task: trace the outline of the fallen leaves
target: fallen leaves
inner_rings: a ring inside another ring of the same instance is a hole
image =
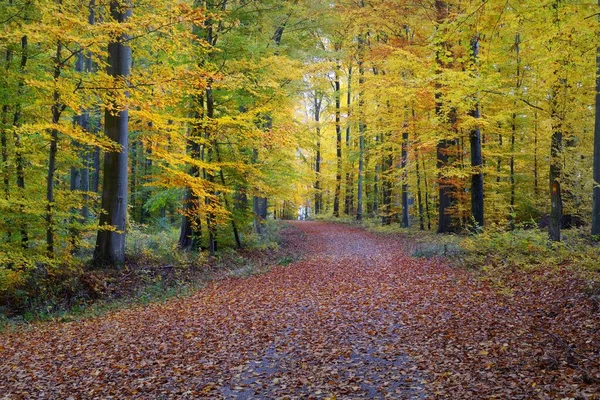
[[[299,223],[298,228],[307,233],[301,242],[292,244],[304,250],[304,259],[260,276],[216,282],[190,297],[121,311],[96,319],[73,323],[38,325],[29,330],[0,335],[0,397],[14,398],[122,397],[133,398],[290,398],[324,399],[353,398],[499,398],[599,398],[600,385],[592,380],[600,376],[598,338],[599,317],[576,289],[576,283],[566,279],[549,288],[542,281],[515,276],[512,299],[496,293],[466,272],[450,268],[441,260],[414,259],[401,252],[398,239],[372,235],[356,228],[322,223]]]

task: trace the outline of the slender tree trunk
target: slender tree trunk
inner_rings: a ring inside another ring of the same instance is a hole
[[[56,157],[58,150],[58,128],[53,128],[50,130],[51,138],[49,153],[49,160],[47,176],[47,186],[46,199],[47,203],[46,214],[46,248],[48,257],[54,258],[54,215],[55,199],[54,192],[56,165]],[[61,97],[57,88],[53,93],[53,104],[51,108],[52,116],[52,124],[59,124],[60,117],[66,106],[61,103]],[[58,80],[61,74],[63,65],[62,54],[62,43],[58,40],[55,56],[55,63],[53,77],[54,83],[58,85]],[[60,0],[58,3],[61,4]]]
[[[562,177],[562,166],[563,130],[563,116],[559,109],[559,94],[564,88],[565,82],[561,79],[560,84],[557,84],[553,90],[552,109],[552,128],[550,170],[549,178],[551,201],[551,208],[549,224],[549,238],[553,241],[561,241],[562,199],[561,181]]]
[[[346,99],[348,120],[347,122],[345,143],[346,149],[346,168],[345,191],[345,205],[344,209],[346,215],[351,215],[353,211],[354,188],[353,185],[353,172],[354,164],[350,161],[351,153],[351,125],[350,121],[351,109],[351,92],[352,70],[352,66],[350,66],[348,70],[348,78],[347,83],[348,87],[347,92],[347,101]]]
[[[5,199],[8,200],[10,196],[10,175],[8,163],[8,139],[7,132],[9,108],[9,104],[5,104],[2,106],[1,117],[1,122],[2,126],[0,129],[0,142],[1,152],[2,170],[3,190]],[[12,51],[8,48],[5,54],[5,73],[8,75],[12,58]],[[8,233],[10,237],[10,232],[8,232]]]
[[[333,216],[337,218],[340,216],[340,201],[341,193],[342,171],[342,140],[341,117],[341,94],[340,73],[341,69],[340,60],[337,59],[335,75],[335,108],[336,150],[337,167],[336,174],[336,182],[334,198]]]
[[[232,213],[231,223],[235,242],[238,249],[242,249],[243,245],[242,244],[237,225]],[[221,167],[219,170],[220,180],[223,186],[226,186],[226,182],[223,170]],[[215,149],[217,157],[217,160],[220,164],[222,161],[219,150],[218,144],[215,142]],[[229,202],[227,198],[225,193],[222,194],[224,202],[227,209],[231,212],[233,212],[229,205]]]
[[[534,192],[537,196],[539,193],[539,184],[538,161],[538,125],[537,112],[535,112],[534,117],[535,121],[534,122]]]
[[[121,146],[121,150],[117,152],[106,152],[104,158],[104,177],[102,191],[102,206],[103,212],[100,217],[99,228],[94,255],[94,262],[97,266],[108,265],[119,267],[125,263],[125,245],[126,231],[128,176],[128,110],[120,104],[114,104],[110,107],[119,111],[114,111],[109,108],[105,109],[105,132],[106,136]],[[108,50],[109,56],[107,74],[116,79],[123,79],[127,80],[130,74],[132,59],[131,49],[128,43],[128,38],[127,34],[123,34],[108,44]],[[110,14],[117,23],[126,23],[133,13],[129,2],[123,5],[121,1],[114,0],[110,1]]]
[[[594,184],[593,193],[592,229],[592,235],[600,235],[600,45],[597,49],[596,60],[596,85],[595,108],[594,148],[593,173]],[[599,0],[598,4],[600,7],[600,0]]]
[[[417,179],[417,198],[418,204],[419,220],[420,230],[425,230],[424,223],[424,215],[422,195],[421,186],[421,178],[419,162],[419,154],[418,150],[415,145],[414,154],[415,152],[416,181]]]
[[[22,147],[20,134],[15,130],[14,137],[16,172],[16,183],[20,195],[21,201],[19,205],[19,212],[21,219],[18,224],[21,238],[21,247],[26,250],[29,246],[29,239],[26,227],[26,223],[23,219],[25,215],[25,208],[24,204],[25,198],[25,174],[24,161],[22,151]],[[20,71],[23,75],[27,64],[29,55],[28,52],[28,37],[24,35],[21,39],[21,53]],[[20,103],[17,103],[14,108],[13,121],[13,126],[17,127],[21,126],[21,116],[22,112]],[[20,99],[24,92],[25,84],[24,77],[20,76],[18,84],[18,98]]]
[[[209,240],[208,247],[210,255],[215,256],[217,249],[217,234],[216,217],[214,211],[217,206],[217,196],[214,190],[215,177],[213,171],[207,170],[206,173],[209,184],[211,188],[208,192],[208,196],[206,200],[207,208],[207,228],[209,236],[208,239]],[[205,139],[208,146],[207,149],[207,162],[211,164],[212,160],[213,147],[216,145],[210,126],[214,118],[214,102],[212,86],[212,81],[209,81],[209,84],[206,90],[206,98],[208,123],[205,129]]]
[[[431,231],[431,216],[429,200],[429,185],[427,175],[427,170],[424,156],[422,162],[423,170],[423,174],[425,190],[425,205],[427,221],[427,229]]]
[[[314,184],[315,192],[314,196],[315,210],[315,215],[318,215],[322,213],[322,202],[321,171],[321,136],[320,117],[322,102],[322,96],[321,99],[315,91],[314,98],[314,120],[316,124],[316,144],[315,167],[315,186]]]
[[[407,166],[408,162],[408,148],[409,134],[406,130],[409,126],[405,126],[405,131],[403,132],[402,137],[401,161],[402,175],[402,214],[401,223],[402,227],[407,228],[410,226],[409,213],[409,203],[408,180]]]
[[[363,65],[364,39],[360,35],[358,40],[359,46],[359,59],[358,63],[359,71],[359,94],[358,92],[359,100],[358,108],[359,116],[359,155],[358,178],[357,212],[356,219],[360,222],[363,218],[363,186],[364,176],[365,154],[365,132],[366,128],[364,120],[364,69]]]
[[[181,250],[200,250],[202,241],[202,226],[200,216],[200,196],[194,191],[193,187],[190,186],[185,188],[182,207],[182,214],[180,234],[178,245]],[[201,158],[200,134],[199,123],[192,127],[188,141],[189,154],[192,158],[197,160]],[[200,178],[200,169],[194,164],[190,169],[189,174],[194,178]],[[200,100],[195,102],[197,107],[202,111],[204,106],[203,96],[200,96]],[[197,111],[194,119],[197,121],[202,117]]]
[[[475,223],[480,227],[484,227],[484,195],[483,164],[481,138],[481,132],[479,126],[476,126],[470,133],[471,167],[472,167],[471,182],[471,213]],[[475,64],[478,62],[479,48],[479,37],[477,34],[472,41],[472,50]],[[478,121],[481,117],[481,113],[478,100],[471,114]]]
[[[452,205],[452,189],[449,183],[444,176],[444,169],[449,165],[449,152],[454,142],[448,139],[442,139],[437,143],[436,150],[439,187],[438,220],[438,233],[444,233],[452,231],[452,218],[448,210]],[[448,13],[447,6],[445,2],[441,0],[435,0],[436,15],[436,20],[439,26],[446,20]],[[442,100],[441,86],[438,82],[435,94],[435,112],[441,122],[444,118],[442,109],[443,105]],[[443,66],[442,55],[441,53],[446,51],[446,45],[442,42],[437,50],[436,58],[437,68],[437,74],[441,73]]]
[[[516,111],[517,105],[515,100],[513,104],[514,110],[512,114],[511,129],[511,134],[510,173],[510,183],[511,187],[510,206],[510,226],[511,230],[515,228],[515,193],[516,189],[515,176],[515,145],[517,126],[517,115]],[[521,69],[520,46],[521,40],[520,35],[518,32],[515,37],[516,65],[517,63],[516,76],[516,82],[515,86],[517,95],[520,95],[521,81]]]

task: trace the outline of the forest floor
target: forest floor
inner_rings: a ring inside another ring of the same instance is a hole
[[[581,290],[582,282],[566,273],[538,270],[514,275],[510,294],[499,292],[469,271],[450,266],[444,258],[416,259],[404,250],[403,236],[381,235],[346,225],[317,222],[292,222],[292,229],[300,232],[287,244],[303,254],[301,259],[286,266],[277,266],[266,274],[217,281],[187,297],[117,311],[96,318],[66,323],[47,323],[0,333],[0,398],[215,398],[236,399],[305,398],[324,399],[383,398],[514,399],[547,398],[600,399],[600,311],[597,303]]]

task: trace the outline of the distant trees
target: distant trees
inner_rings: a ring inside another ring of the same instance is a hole
[[[379,216],[384,223],[395,221],[406,226],[410,217],[418,218],[421,229],[426,229],[426,219],[438,216],[437,232],[450,232],[497,224],[513,229],[521,224],[547,226],[550,240],[561,240],[560,229],[567,221],[590,221],[593,214],[588,192],[595,191],[594,204],[600,204],[600,194],[592,176],[600,168],[592,167],[594,86],[589,71],[599,68],[589,56],[589,43],[595,43],[596,4],[574,4],[551,0],[510,5],[498,0],[461,2],[450,0],[432,2],[429,7],[414,8],[409,1],[387,2],[372,0],[357,2],[339,0],[331,10],[329,19],[336,18],[336,26],[324,25],[319,35],[328,37],[327,53],[332,60],[341,54],[341,64],[354,67],[357,74],[347,73],[329,93],[332,102],[342,93],[348,98],[337,123],[336,109],[328,110],[322,119],[336,122],[323,125],[321,176],[324,209],[336,210],[338,175],[338,125],[357,134],[345,143],[342,167],[345,212],[358,218]],[[344,52],[339,53],[332,44],[339,41],[339,26],[344,26]],[[323,65],[323,73],[340,74],[336,64]],[[600,233],[600,223],[594,222],[593,232]],[[542,184],[545,175],[549,181],[548,187]]]

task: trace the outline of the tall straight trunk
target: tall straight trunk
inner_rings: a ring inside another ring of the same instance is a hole
[[[316,143],[315,166],[315,183],[314,187],[315,191],[314,197],[315,209],[315,215],[318,215],[322,213],[322,202],[321,171],[321,136],[320,117],[322,102],[322,96],[320,99],[316,91],[314,97],[314,120],[316,124]]]
[[[592,235],[600,235],[600,45],[597,49],[596,58],[596,85],[595,108],[594,148],[593,173],[594,184],[593,193],[592,229]],[[600,7],[600,0],[599,0],[598,4]]]
[[[511,187],[510,192],[510,228],[515,229],[515,194],[516,190],[515,175],[515,144],[517,128],[517,115],[516,111],[517,107],[516,99],[513,103],[514,109],[512,114],[511,127],[511,138],[510,145],[511,143],[510,164],[510,183]],[[521,78],[521,69],[520,46],[521,40],[520,33],[516,33],[515,38],[515,44],[514,44],[516,55],[516,82],[515,84],[516,94],[519,95],[522,81]]]
[[[551,209],[549,223],[549,239],[552,241],[561,241],[562,202],[562,191],[561,187],[562,173],[562,166],[563,130],[563,116],[559,108],[559,92],[565,89],[566,82],[562,78],[559,83],[553,88],[552,111],[552,130],[551,147],[550,170],[549,179],[551,203]]]
[[[242,244],[237,225],[232,213],[231,223],[235,242],[238,249],[242,249],[243,245]],[[226,187],[226,182],[223,169],[220,167],[219,172],[220,180],[222,185]],[[225,193],[222,194],[225,206],[230,212],[234,211],[230,207],[229,202],[227,198]],[[217,156],[217,160],[220,164],[222,161],[219,150],[218,144],[215,142],[215,151]]]
[[[16,182],[22,202],[19,206],[19,212],[22,217],[25,213],[25,208],[23,203],[25,199],[25,174],[20,133],[19,135],[15,129],[14,137],[16,172]],[[27,65],[29,55],[28,52],[28,37],[24,35],[21,39],[21,53],[20,72],[23,74]],[[19,227],[21,239],[21,245],[23,249],[27,249],[29,246],[29,239],[25,222],[21,220],[19,223]],[[16,103],[13,118],[13,126],[18,128],[21,124],[21,103]],[[18,97],[20,98],[24,92],[25,82],[22,76],[19,78],[18,89]]]
[[[448,210],[452,205],[452,188],[445,178],[443,169],[447,167],[450,161],[449,154],[453,141],[446,139],[442,139],[437,143],[436,148],[438,175],[439,186],[438,221],[438,233],[444,233],[452,231],[452,218]],[[435,0],[436,15],[436,21],[439,26],[444,23],[448,15],[447,4],[441,0]],[[444,120],[441,88],[438,82],[435,94],[435,111],[440,121]],[[436,55],[437,73],[441,73],[443,68],[442,53],[446,51],[446,45],[441,43]]]
[[[202,224],[199,216],[200,210],[200,198],[192,187],[186,187],[184,191],[180,235],[178,243],[178,247],[183,250],[200,250],[202,241]],[[188,143],[189,153],[192,158],[197,160],[201,159],[200,130],[198,122],[191,129],[189,134]],[[200,177],[200,170],[198,166],[192,164],[189,173],[195,179]],[[199,99],[194,102],[199,111],[204,109],[204,103],[203,96],[199,96]],[[195,120],[199,120],[202,114],[196,111],[194,117]]]
[[[346,101],[348,118],[346,130],[345,144],[346,148],[346,168],[345,191],[345,196],[344,211],[346,215],[352,214],[353,210],[354,189],[353,182],[353,163],[350,162],[351,150],[351,125],[350,121],[352,97],[351,96],[352,66],[350,66],[348,70],[347,88],[347,97]]]
[[[342,171],[342,140],[341,117],[341,93],[340,74],[341,68],[340,61],[338,58],[336,62],[335,79],[335,107],[336,151],[337,166],[336,175],[336,182],[334,198],[333,215],[336,218],[340,216],[340,201],[341,193]]]
[[[453,144],[451,140],[444,139],[439,141],[436,147],[437,162],[439,187],[438,204],[438,233],[446,233],[452,231],[452,218],[448,210],[452,205],[452,189],[450,185],[444,177],[443,169],[446,168],[450,161],[449,152]],[[435,108],[441,108],[441,103],[437,103],[440,105]]]
[[[100,217],[99,228],[94,256],[94,262],[97,266],[108,265],[119,267],[123,265],[125,261],[126,218],[127,214],[128,166],[128,109],[120,104],[112,104],[112,107],[105,109],[105,135],[121,147],[119,152],[106,152],[104,158],[104,172],[102,192],[102,206],[103,212]],[[132,59],[131,49],[128,44],[129,39],[126,34],[122,34],[108,44],[108,61],[107,72],[110,77],[127,81],[130,75]],[[133,13],[129,1],[123,5],[121,1],[114,0],[110,1],[110,15],[117,23],[126,23]],[[119,110],[115,112],[110,108]]]
[[[53,127],[50,131],[51,139],[50,137],[49,160],[47,175],[47,184],[46,199],[47,203],[46,214],[46,248],[48,257],[54,257],[54,235],[55,231],[54,214],[55,200],[54,191],[56,167],[56,158],[58,150],[58,129]],[[57,88],[53,93],[53,103],[51,108],[52,116],[52,124],[59,124],[60,117],[66,106],[61,103],[61,97]],[[62,54],[62,43],[58,40],[55,56],[55,63],[53,77],[54,83],[56,84],[61,74],[63,65]],[[60,0],[58,3],[61,4]]]
[[[472,171],[471,178],[471,213],[474,221],[478,227],[483,227],[484,223],[484,196],[483,163],[481,137],[481,132],[478,125],[470,133],[470,140],[471,162]],[[479,47],[479,37],[477,34],[472,40],[472,51],[475,63],[478,63]],[[478,99],[470,115],[478,121],[481,117],[481,113]]]
[[[534,192],[537,196],[539,193],[539,184],[538,161],[538,127],[537,110],[534,115],[534,172]]]
[[[408,181],[407,165],[408,161],[408,149],[409,133],[405,130],[402,135],[401,161],[402,175],[402,212],[401,223],[402,227],[407,228],[410,226],[409,215],[409,204]],[[407,125],[404,129],[408,129]]]
[[[207,217],[208,243],[209,255],[214,256],[217,250],[217,233],[216,218],[214,210],[217,206],[217,196],[213,188],[214,187],[215,179],[214,172],[206,169],[205,174],[210,186],[206,200],[207,210]],[[214,118],[214,100],[211,80],[209,84],[205,91],[206,95],[207,113],[206,115],[208,119],[205,130],[205,139],[207,146],[207,162],[211,164],[213,149],[216,143],[211,128],[209,126]]]
[[[427,221],[427,229],[431,231],[431,216],[429,200],[429,187],[427,175],[427,170],[425,162],[425,158],[423,156],[422,162],[424,179],[425,193],[425,205]]]
[[[497,159],[496,168],[497,175],[496,178],[496,183],[500,183],[501,181],[501,176],[500,176],[502,168],[502,157],[499,155]],[[498,138],[499,154],[502,150],[503,144],[503,138],[502,134],[498,134]],[[500,191],[500,188],[498,187],[497,191]]]
[[[382,200],[383,204],[382,213],[382,225],[390,225],[392,221],[392,196],[393,184],[392,180],[393,174],[393,162],[394,158],[391,147],[385,137],[386,136],[383,132],[381,135],[382,148],[384,152],[382,162]]]
[[[419,220],[420,230],[425,230],[424,223],[424,216],[423,203],[421,187],[421,178],[419,162],[419,154],[418,150],[415,145],[414,153],[415,155],[415,165],[417,185],[417,198],[418,206]]]
[[[358,95],[359,99],[358,103],[359,125],[359,155],[358,178],[358,187],[357,204],[356,219],[360,222],[363,218],[363,187],[364,175],[365,153],[365,131],[366,129],[364,119],[364,68],[363,64],[364,40],[360,35],[358,40],[359,46],[359,57],[358,61],[359,73],[359,91]]]
[[[2,172],[3,190],[5,199],[8,200],[10,195],[10,174],[8,164],[8,142],[7,129],[9,114],[9,104],[2,104],[1,121],[2,126],[0,129],[0,148],[2,167]],[[12,50],[7,49],[5,55],[5,73],[8,74],[12,57]],[[10,232],[8,232],[8,233],[10,237]]]

